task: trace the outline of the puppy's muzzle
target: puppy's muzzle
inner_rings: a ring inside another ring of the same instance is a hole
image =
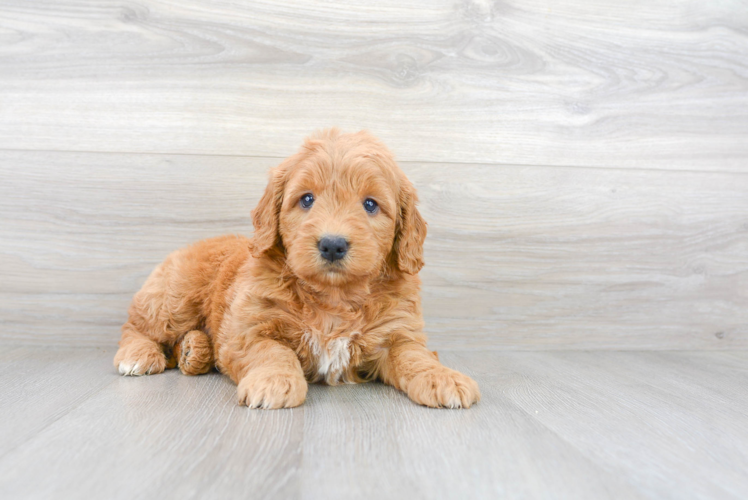
[[[342,259],[346,254],[348,250],[348,243],[345,238],[335,235],[333,236],[325,236],[321,238],[318,244],[318,248],[322,257],[326,260],[332,263]]]

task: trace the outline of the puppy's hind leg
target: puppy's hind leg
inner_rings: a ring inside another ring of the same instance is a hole
[[[175,345],[174,356],[182,373],[186,375],[198,375],[206,373],[211,370],[214,364],[214,356],[212,343],[210,337],[202,331],[198,330],[191,330]]]
[[[127,376],[137,376],[161,373],[166,369],[167,360],[162,348],[158,343],[136,329],[132,323],[128,322],[123,327],[123,332],[119,349],[114,358],[114,363],[120,374]]]

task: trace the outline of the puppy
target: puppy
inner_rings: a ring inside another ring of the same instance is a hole
[[[133,300],[114,362],[122,375],[156,374],[176,365],[187,375],[203,374],[215,367],[238,384],[238,402],[251,408],[281,408],[302,405],[307,393],[307,382],[354,383],[378,379],[403,391],[415,402],[431,407],[468,408],[481,397],[474,380],[439,363],[436,353],[427,350],[419,293],[426,224],[416,207],[417,194],[387,148],[368,133],[343,134],[333,129],[308,138],[298,152],[271,170],[269,184],[253,213],[254,237],[227,236],[205,240],[173,253],[154,270]]]

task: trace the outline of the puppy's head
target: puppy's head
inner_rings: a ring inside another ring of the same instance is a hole
[[[423,265],[423,244],[426,234],[426,224],[416,208],[417,197],[413,186],[396,164],[388,149],[368,133],[343,134],[333,128],[308,138],[298,153],[271,170],[270,181],[262,198],[252,214],[255,229],[253,254],[256,258],[273,249],[280,250],[292,272],[306,281],[326,286],[341,286],[373,277],[389,265],[409,274],[416,274]]]

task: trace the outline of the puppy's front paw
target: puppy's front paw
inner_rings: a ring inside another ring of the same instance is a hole
[[[166,367],[167,361],[165,356],[159,345],[154,342],[144,340],[130,343],[120,348],[116,354],[114,359],[114,363],[121,375],[130,376],[137,376],[155,374],[163,372]]]
[[[410,399],[420,404],[431,407],[458,408],[468,408],[474,403],[480,400],[480,393],[477,383],[466,375],[442,366],[416,375],[407,386],[407,393]]]
[[[301,372],[285,371],[270,367],[261,367],[252,370],[239,382],[237,391],[240,405],[245,405],[252,408],[274,409],[295,407],[300,405],[304,402],[308,388],[306,380]]]

